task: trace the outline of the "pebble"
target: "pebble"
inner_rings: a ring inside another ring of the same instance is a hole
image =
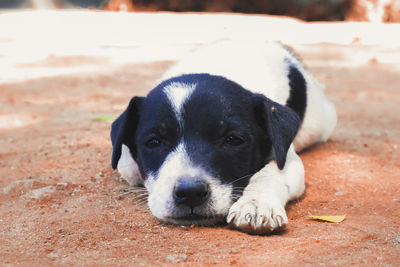
[[[39,198],[55,191],[54,186],[47,186],[38,189],[32,190],[30,193],[30,197],[34,199],[38,199]]]
[[[56,189],[59,190],[64,190],[68,185],[68,183],[66,182],[60,182],[56,184]]]
[[[51,258],[57,258],[58,257],[58,253],[52,252],[47,255]]]
[[[166,260],[169,261],[177,263],[177,262],[181,262],[186,261],[187,257],[186,254],[182,254],[178,255],[170,254],[171,255],[167,255]]]

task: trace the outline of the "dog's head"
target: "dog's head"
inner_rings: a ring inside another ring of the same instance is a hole
[[[155,216],[165,221],[181,224],[213,224],[226,216],[230,207],[248,183],[251,176],[262,168],[271,160],[276,160],[280,169],[284,168],[287,151],[297,132],[300,122],[296,113],[289,108],[276,103],[261,95],[251,93],[235,83],[222,77],[205,74],[192,74],[176,77],[162,82],[145,97],[134,97],[130,102],[128,107],[112,125],[111,137],[113,146],[112,167],[116,168],[121,155],[121,145],[126,145],[138,166],[145,185],[149,193],[148,202],[150,209]]]

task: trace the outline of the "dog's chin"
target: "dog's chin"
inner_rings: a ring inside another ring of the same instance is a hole
[[[163,221],[174,224],[179,225],[184,225],[189,226],[187,225],[206,226],[212,226],[222,222],[224,220],[225,216],[222,215],[204,216],[193,214],[190,215],[178,217],[168,217],[163,220]]]

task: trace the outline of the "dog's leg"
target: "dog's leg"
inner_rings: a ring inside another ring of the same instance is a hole
[[[288,201],[299,197],[303,194],[305,188],[304,179],[304,168],[301,160],[294,150],[293,144],[288,151],[286,163],[283,170],[280,171],[275,161],[271,162],[253,176],[238,201],[231,206],[227,218],[227,222],[242,231],[250,233],[261,234],[270,232],[276,229],[284,227],[288,222],[285,206]]]

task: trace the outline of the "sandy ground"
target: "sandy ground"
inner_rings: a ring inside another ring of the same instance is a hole
[[[139,194],[123,194],[127,187],[109,165],[111,149],[109,138],[110,123],[93,120],[97,115],[118,115],[133,95],[145,95],[172,61],[167,61],[171,46],[159,53],[159,60],[145,60],[141,63],[110,56],[114,51],[123,54],[145,50],[134,51],[130,43],[101,56],[79,45],[63,54],[61,48],[36,39],[28,30],[10,35],[11,31],[0,30],[0,48],[8,48],[10,53],[0,50],[2,72],[0,86],[0,264],[45,265],[162,265],[179,263],[193,266],[229,265],[245,266],[256,265],[355,265],[400,266],[400,93],[400,62],[396,58],[400,52],[400,47],[394,38],[392,43],[364,43],[357,32],[338,33],[338,43],[289,42],[299,53],[310,70],[320,82],[326,83],[326,93],[337,107],[340,122],[328,143],[317,145],[301,154],[306,169],[307,191],[303,198],[288,205],[289,227],[284,233],[262,236],[247,235],[223,225],[213,228],[175,226],[162,224],[151,215]],[[308,215],[344,215],[348,216],[343,222],[336,224],[310,220]],[[319,30],[326,24],[307,24],[308,30]],[[18,13],[0,17],[0,21],[9,20],[22,15]],[[394,25],[381,28],[388,30],[385,36],[395,35]],[[37,45],[29,55],[24,49],[33,43]],[[112,31],[107,28],[102,37],[107,40]],[[199,44],[198,40],[192,40],[186,50]],[[339,24],[338,28],[345,29],[347,24]],[[41,16],[34,12],[25,16]],[[360,29],[368,27],[360,23]],[[325,26],[335,27],[334,23]]]

